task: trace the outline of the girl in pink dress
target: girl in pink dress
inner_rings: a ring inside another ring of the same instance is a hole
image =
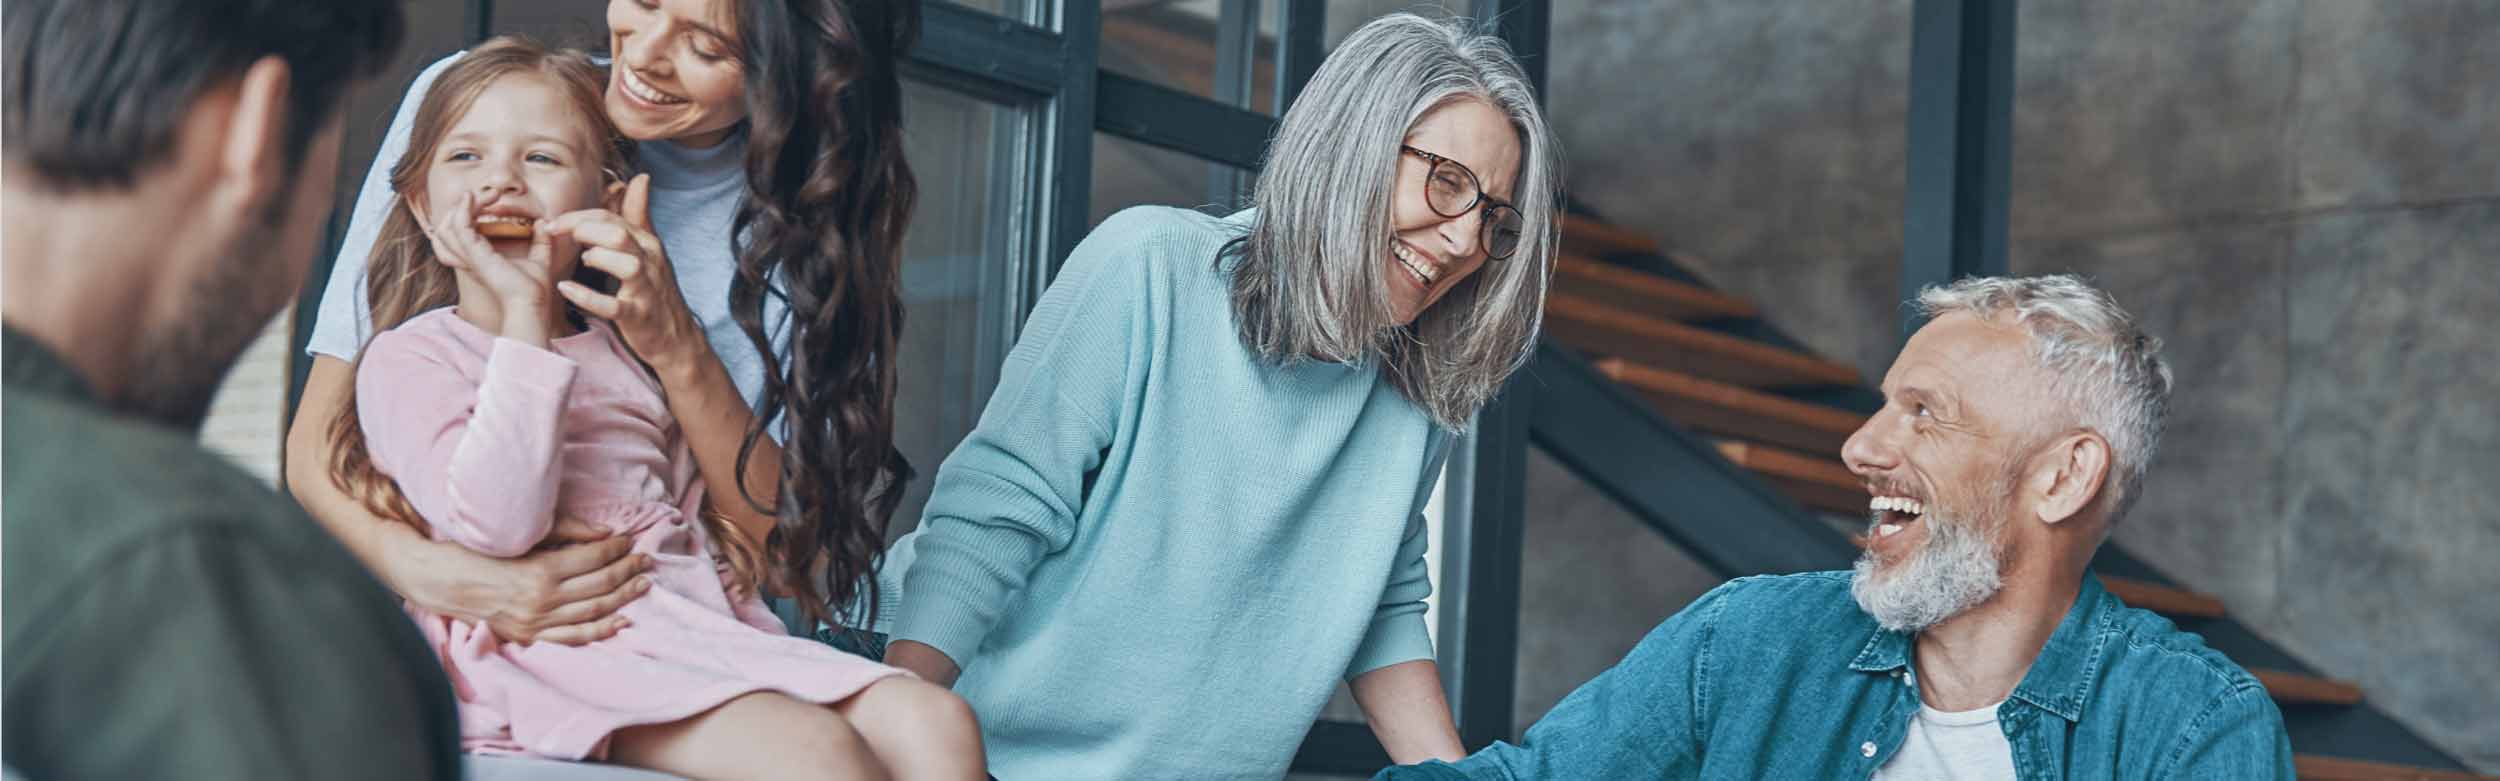
[[[557,292],[583,261],[565,226],[609,222],[647,227],[645,180],[619,182],[630,156],[600,110],[602,74],[585,56],[499,38],[470,51],[441,75],[417,112],[409,149],[391,176],[399,198],[370,263],[368,296],[377,334],[358,358],[354,400],[332,436],[342,442],[333,476],[377,511],[489,555],[520,556],[547,541],[560,516],[626,537],[654,563],[642,594],[619,612],[631,624],[611,638],[582,645],[504,643],[485,626],[407,608],[438,652],[456,688],[468,750],[569,759],[603,759],[696,777],[982,777],[978,732],[960,698],[883,665],[787,634],[757,595],[761,559],[781,554],[744,539],[707,507],[698,467],[653,379],[608,326],[571,310]],[[626,217],[596,209],[621,197]]]

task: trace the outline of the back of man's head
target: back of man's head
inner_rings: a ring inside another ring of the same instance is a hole
[[[34,175],[45,189],[64,192],[124,189],[171,155],[180,125],[199,96],[238,77],[263,56],[280,58],[289,70],[285,158],[290,177],[350,85],[380,70],[399,45],[403,24],[399,0],[12,0],[5,5],[5,107],[6,156],[13,176]]]

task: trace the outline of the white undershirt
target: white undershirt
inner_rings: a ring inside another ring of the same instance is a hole
[[[1951,712],[1938,710],[1923,704],[1911,723],[1901,749],[1873,775],[1875,781],[1923,781],[1939,779],[1957,781],[2015,779],[2011,746],[1999,724],[1997,713],[2000,703],[1969,711]]]

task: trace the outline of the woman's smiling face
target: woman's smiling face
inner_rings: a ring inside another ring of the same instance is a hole
[[[1434,165],[1416,154],[1401,154],[1395,174],[1391,215],[1393,238],[1386,271],[1386,290],[1396,322],[1407,325],[1487,262],[1489,252],[1482,239],[1485,203],[1481,201],[1457,218],[1441,216],[1428,202],[1427,192]],[[1510,204],[1521,158],[1521,145],[1516,131],[1503,111],[1480,99],[1461,99],[1438,107],[1424,114],[1404,140],[1406,145],[1464,166],[1480,180],[1484,200]]]
[[[605,98],[605,110],[623,135],[638,140],[672,140],[689,146],[707,147],[721,142],[747,113],[732,0],[611,0],[608,7],[609,49],[613,56]]]

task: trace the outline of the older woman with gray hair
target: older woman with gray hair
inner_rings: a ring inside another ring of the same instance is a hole
[[[1539,327],[1553,238],[1557,156],[1528,81],[1501,41],[1447,23],[1399,13],[1364,25],[1333,52],[1283,119],[1250,209],[1223,218],[1175,208],[1133,208],[1110,217],[1076,249],[1028,321],[978,427],[941,466],[921,529],[896,544],[883,576],[896,583],[887,661],[956,688],[979,713],[994,772],[1003,778],[1279,777],[1340,678],[1347,680],[1390,756],[1406,763],[1461,754],[1422,617],[1428,591],[1423,508],[1454,436],[1527,356]]]

